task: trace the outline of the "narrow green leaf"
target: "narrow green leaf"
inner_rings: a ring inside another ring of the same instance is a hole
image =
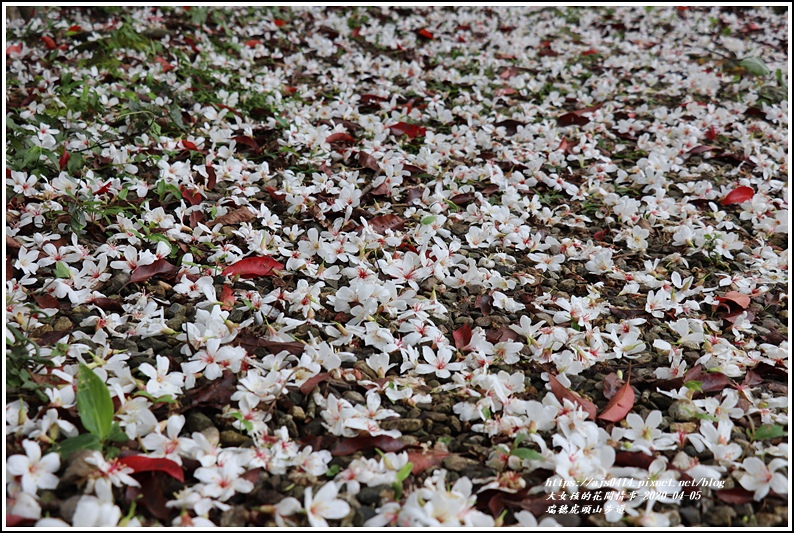
[[[524,432],[522,432],[517,434],[513,444],[513,448],[516,448],[523,442],[528,438],[528,434]]]
[[[744,68],[749,72],[754,75],[759,77],[768,75],[772,72],[770,70],[760,58],[756,57],[749,57],[744,59],[740,62],[740,66]]]
[[[752,437],[752,441],[766,440],[786,436],[787,434],[784,427],[779,425],[769,425],[767,424],[757,429],[754,433]]]
[[[436,217],[432,215],[428,215],[421,220],[421,224],[424,225],[428,225],[433,223],[436,219]]]
[[[65,263],[58,261],[55,266],[54,272],[55,278],[71,278],[71,273],[69,269]]]
[[[511,455],[516,456],[522,459],[538,460],[542,460],[544,458],[541,454],[534,450],[526,448],[515,448],[511,453]]]
[[[77,394],[77,406],[79,415],[84,426],[89,432],[97,436],[101,441],[105,441],[111,433],[114,415],[114,408],[110,393],[105,383],[88,367],[81,363],[78,371]]]
[[[695,380],[691,380],[684,383],[684,386],[688,389],[698,392],[702,390],[702,385],[704,384],[700,381]]]
[[[337,475],[342,469],[339,465],[331,465],[326,472],[325,476],[329,477],[333,477]]]
[[[409,462],[399,470],[396,475],[396,479],[398,483],[401,483],[410,476],[413,468],[413,462]]]
[[[58,452],[64,460],[69,457],[73,452],[84,449],[97,450],[101,450],[101,441],[96,435],[89,433],[85,433],[62,441],[58,446]]]

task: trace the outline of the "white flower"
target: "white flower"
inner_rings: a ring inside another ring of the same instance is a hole
[[[129,475],[134,472],[133,469],[114,459],[109,461],[105,460],[101,452],[95,450],[91,455],[85,458],[86,463],[96,466],[96,470],[90,477],[86,486],[86,492],[95,492],[99,499],[106,502],[113,502],[112,486],[120,487],[123,484],[135,487],[140,487],[140,483]]]
[[[749,457],[744,459],[742,466],[745,472],[739,480],[739,483],[747,490],[754,491],[754,500],[759,501],[765,497],[769,492],[770,488],[780,495],[788,494],[788,481],[785,475],[775,471],[782,467],[787,469],[788,463],[785,459],[778,458],[774,459],[767,465],[759,457]]]
[[[316,495],[313,495],[311,487],[306,487],[304,504],[308,519],[312,527],[328,527],[327,519],[340,519],[345,517],[350,511],[350,505],[345,501],[337,498],[339,489],[334,481],[330,481],[319,490]]]
[[[27,250],[23,245],[18,251],[18,256],[17,260],[14,264],[14,267],[21,270],[25,274],[36,274],[39,264],[38,265],[39,250]]]
[[[27,455],[13,455],[7,459],[7,472],[12,475],[21,477],[21,486],[24,492],[35,496],[38,489],[55,489],[59,483],[59,478],[53,474],[60,469],[60,456],[56,453],[50,453],[42,458],[39,444],[34,441],[24,440],[22,445]]]
[[[170,360],[166,357],[157,355],[156,359],[157,363],[157,370],[150,363],[144,363],[139,366],[139,370],[144,374],[150,378],[146,386],[147,392],[156,397],[163,395],[168,395],[177,396],[181,394],[185,379],[184,373],[178,372],[169,372]]]

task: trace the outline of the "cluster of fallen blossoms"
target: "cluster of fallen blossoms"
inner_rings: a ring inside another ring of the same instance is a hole
[[[231,525],[245,505],[244,525],[544,526],[579,525],[570,519],[653,526],[677,525],[696,485],[702,498],[767,510],[766,501],[787,497],[788,463],[786,394],[772,376],[788,373],[787,315],[788,101],[770,90],[788,78],[785,20],[771,9],[671,8],[351,8],[229,9],[173,7],[100,12],[55,8],[28,22],[9,21],[6,67],[8,76],[6,344],[8,353],[40,358],[30,369],[40,394],[21,387],[6,397],[7,523],[49,526]],[[79,365],[90,367],[112,396],[122,444],[62,453],[63,442],[88,432],[77,398]],[[135,499],[166,473],[141,472],[126,458],[140,455],[185,480],[158,483],[160,506]],[[446,400],[451,428],[421,434],[408,423]],[[615,421],[603,417],[610,373],[630,400]],[[586,494],[607,495],[581,514],[557,512],[562,498],[583,508]],[[444,457],[475,458],[489,474],[468,475]],[[373,443],[343,454],[332,443]],[[366,488],[380,490],[376,505],[361,497]],[[190,424],[196,411],[208,411],[207,424]]]

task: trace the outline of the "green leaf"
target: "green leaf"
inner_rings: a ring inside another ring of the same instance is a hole
[[[69,269],[65,263],[58,261],[55,266],[54,272],[55,278],[71,278],[71,273]]]
[[[703,389],[702,388],[703,383],[700,381],[694,380],[690,380],[683,384],[686,388],[694,391],[699,392]]]
[[[58,452],[64,460],[69,457],[73,452],[84,449],[96,450],[100,451],[102,447],[100,439],[96,435],[89,433],[85,433],[62,441],[58,446]]]
[[[522,459],[538,460],[542,460],[543,456],[538,452],[534,450],[526,448],[515,448],[511,453],[511,455],[516,456]]]
[[[240,421],[245,429],[250,432],[254,430],[253,423],[250,421],[245,419],[242,413],[238,411],[239,412],[230,412],[230,416]]]
[[[410,476],[413,468],[413,462],[409,462],[399,470],[396,475],[396,479],[398,483],[401,483]]]
[[[744,59],[740,62],[740,66],[747,70],[750,73],[756,76],[760,77],[769,75],[771,71],[760,58],[756,57],[749,57]]]
[[[776,438],[786,436],[787,434],[785,430],[785,427],[777,425],[771,425],[767,424],[762,426],[755,431],[752,437],[753,441],[773,439]]]
[[[115,442],[125,442],[129,440],[128,435],[121,428],[118,422],[114,422],[112,426],[110,434],[108,440]]]
[[[339,465],[330,465],[325,474],[328,477],[333,477],[337,475],[342,469]]]
[[[528,438],[528,434],[524,432],[522,432],[517,434],[513,444],[513,448],[516,448],[523,442]]]
[[[176,400],[169,395],[164,395],[157,397],[155,397],[149,393],[145,391],[138,391],[132,396],[141,396],[147,398],[155,404],[160,403],[176,403]]]
[[[115,413],[110,393],[105,383],[88,367],[81,363],[78,371],[77,394],[77,406],[79,415],[84,426],[89,432],[97,436],[101,441],[105,441],[111,433]]]
[[[436,216],[430,215],[428,215],[421,220],[421,224],[423,225],[427,225],[431,224],[436,220]]]

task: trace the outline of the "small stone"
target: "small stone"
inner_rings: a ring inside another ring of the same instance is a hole
[[[172,318],[176,316],[187,316],[187,307],[183,305],[178,303],[173,303],[165,312],[165,317],[168,319]]]
[[[699,411],[696,405],[691,400],[676,400],[671,404],[668,412],[671,417],[680,422],[688,422],[694,420]]]
[[[700,525],[702,520],[700,512],[697,507],[693,506],[682,506],[679,511],[680,516],[684,524],[690,526],[695,526]]]
[[[491,318],[489,317],[480,317],[475,320],[476,325],[481,327],[486,328],[490,327],[491,323]]]
[[[72,322],[66,317],[62,317],[58,318],[53,325],[53,329],[57,331],[63,331],[65,332],[71,330],[74,326]]]
[[[356,391],[347,391],[343,394],[343,398],[355,404],[360,404],[365,405],[366,401],[365,397],[360,393]]]
[[[224,527],[242,527],[246,525],[248,521],[248,517],[249,513],[247,508],[243,505],[235,505],[221,514],[219,526]]]
[[[757,523],[758,527],[773,527],[778,525],[782,523],[781,518],[771,513],[759,512],[754,515]]]
[[[705,516],[705,526],[730,526],[736,516],[736,512],[732,507],[724,505],[713,507]]]
[[[360,492],[355,496],[362,505],[374,505],[379,504],[382,498],[382,492],[387,489],[389,489],[389,485],[379,485],[371,487],[367,486],[361,488]]]
[[[401,432],[416,432],[422,429],[423,421],[415,418],[399,418],[397,419],[381,421],[380,424],[381,428],[388,430],[395,429]]]
[[[460,472],[466,469],[479,466],[479,462],[463,456],[459,454],[451,454],[443,460],[443,467],[454,472]]]
[[[429,411],[425,413],[425,417],[436,422],[446,422],[449,417],[443,413]]]
[[[302,407],[298,406],[293,406],[293,407],[290,412],[290,415],[296,420],[302,421],[306,419],[306,415]]]
[[[560,290],[570,293],[574,291],[576,287],[576,283],[574,279],[568,278],[561,282],[558,286]]]
[[[251,438],[237,431],[231,430],[225,430],[220,433],[220,440],[221,444],[225,447],[240,447],[247,443],[253,442]]]
[[[190,433],[195,432],[201,432],[207,428],[213,426],[212,420],[205,414],[199,411],[193,410],[188,416],[185,425],[186,431]]]
[[[675,433],[679,431],[682,431],[686,433],[694,433],[698,431],[698,425],[693,422],[679,422],[675,423],[671,423],[670,426],[671,433]]]

